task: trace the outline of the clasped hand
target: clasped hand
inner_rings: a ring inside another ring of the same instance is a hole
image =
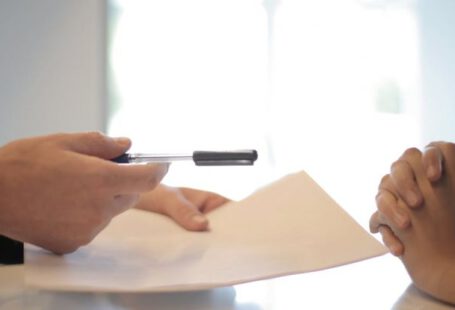
[[[455,303],[455,143],[436,142],[431,144],[422,152],[415,148],[408,149],[397,161],[392,164],[390,173],[384,176],[380,183],[379,189],[376,199],[378,209],[372,216],[370,222],[370,228],[373,233],[380,232],[386,245],[393,254],[400,257],[417,287],[435,297],[448,302]]]

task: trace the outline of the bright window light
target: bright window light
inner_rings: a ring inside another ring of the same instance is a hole
[[[284,174],[305,168],[355,217],[364,225],[372,209],[374,192],[381,176],[404,148],[419,143],[418,117],[419,113],[417,26],[411,1],[310,0],[180,0],[120,1],[111,1],[110,81],[110,107],[109,134],[131,136],[136,152],[189,152],[196,149],[229,149],[258,148],[260,158],[255,168],[196,168],[189,164],[174,165],[166,179],[167,183],[208,188],[239,199],[257,187]]]
[[[110,107],[109,134],[130,136],[133,140],[133,150],[143,152],[188,152],[198,149],[231,149],[256,148],[260,158],[254,167],[227,168],[223,167],[206,168],[196,167],[189,163],[174,164],[165,180],[170,185],[198,187],[218,192],[235,199],[242,198],[261,186],[283,175],[300,170],[308,171],[343,208],[367,229],[369,217],[375,208],[374,198],[380,179],[405,148],[420,145],[419,41],[413,1],[319,0],[150,0],[122,1],[111,1],[110,66]]]

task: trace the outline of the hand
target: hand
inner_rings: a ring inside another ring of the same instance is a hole
[[[107,160],[123,154],[130,146],[131,142],[125,138],[113,139],[98,133],[81,133],[79,134],[58,134],[15,141],[0,148],[0,233],[13,239],[34,244],[59,254],[75,251],[79,247],[88,243],[108,224],[113,217],[134,205],[137,201],[140,193],[153,189],[167,173],[168,165],[119,165]]]
[[[416,286],[423,291],[437,298],[447,302],[455,303],[455,167],[455,144],[445,144],[441,149],[444,160],[444,177],[436,183],[430,183],[427,172],[422,164],[422,154],[417,150],[412,150],[405,153],[405,158],[413,172],[417,185],[422,193],[423,203],[419,208],[409,208],[404,201],[398,198],[396,204],[399,210],[407,215],[410,220],[409,225],[404,229],[395,225],[393,221],[388,224],[391,230],[402,243],[405,248],[401,258]]]
[[[392,164],[390,176],[391,181],[399,196],[404,202],[411,207],[419,207],[422,203],[422,194],[417,185],[414,172],[410,164],[406,159],[406,151],[400,159]],[[437,182],[443,176],[443,162],[444,158],[443,154],[448,147],[449,149],[452,143],[440,142],[433,142],[427,145],[422,155],[422,162],[426,176],[432,182]],[[413,152],[413,149],[409,149],[408,152]]]
[[[156,212],[170,217],[185,229],[192,231],[203,231],[208,229],[208,219],[203,215],[221,206],[230,201],[226,198],[214,193],[187,188],[176,188],[163,185],[159,185],[156,189],[142,195],[136,207],[140,209]]]
[[[418,208],[423,202],[422,193],[417,185],[413,169],[407,159],[407,153],[412,153],[416,149],[408,149],[399,160],[393,163],[391,169],[391,173],[385,176],[381,181],[376,199],[378,210],[371,218],[370,223],[370,229],[373,233],[380,232],[383,238],[384,243],[394,255],[398,256],[402,255],[404,248],[400,240],[396,237],[387,224],[392,222],[397,226],[403,229],[407,226],[410,220],[407,216],[407,212],[403,212],[397,207],[396,198],[401,198],[410,208]],[[443,175],[443,150],[450,148],[451,143],[437,142],[433,142],[426,147],[422,156],[422,163],[428,179],[432,182],[437,182]],[[452,153],[446,151],[450,157]]]

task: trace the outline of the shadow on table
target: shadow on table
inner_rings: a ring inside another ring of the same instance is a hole
[[[211,310],[215,309],[220,310],[264,310],[260,305],[252,303],[238,303],[236,300],[236,293],[233,287],[220,288],[204,291],[169,293],[130,293],[108,294],[82,293],[55,293],[39,291],[29,293],[27,299],[27,309],[66,310],[80,309],[121,310],[125,309],[132,310],[151,310],[155,309],[164,310]]]
[[[437,300],[425,294],[418,290],[415,286],[411,284],[400,297],[393,307],[392,310],[414,310],[418,309],[433,310],[438,310],[455,309],[455,306],[444,303]]]

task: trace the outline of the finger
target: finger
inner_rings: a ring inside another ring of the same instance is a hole
[[[405,203],[411,207],[416,207],[420,206],[423,202],[423,197],[421,192],[417,184],[415,175],[412,167],[409,162],[405,159],[400,159],[393,163],[391,168],[390,179],[393,184],[393,188],[398,192],[399,197],[405,201]]]
[[[195,189],[189,188],[180,188],[181,192],[186,199],[198,208],[201,213],[207,213],[221,206],[230,201],[228,198],[212,192],[203,191]]]
[[[380,234],[381,234],[384,245],[389,249],[392,254],[396,256],[400,256],[404,254],[404,246],[401,241],[400,241],[389,227],[385,226],[380,226],[379,229]]]
[[[112,205],[110,207],[110,214],[111,218],[116,216],[126,211],[131,208],[138,202],[139,198],[139,194],[130,194],[128,195],[118,195],[114,196]]]
[[[200,212],[196,206],[186,199],[180,194],[177,198],[166,202],[166,206],[162,206],[159,212],[170,217],[178,224],[184,228],[191,231],[203,231],[208,229],[208,225],[209,223],[206,217]]]
[[[169,163],[151,164],[117,164],[105,161],[105,169],[102,176],[103,179],[102,184],[116,194],[129,194],[146,192],[155,188],[162,180],[168,171],[169,167]]]
[[[443,173],[443,162],[444,158],[441,148],[437,147],[437,143],[432,143],[425,147],[422,157],[423,163],[426,174],[428,179],[432,182],[438,181],[441,177]]]
[[[369,224],[370,232],[373,233],[378,233],[379,231],[379,227],[384,223],[381,223],[379,216],[379,212],[377,211],[375,211],[370,218]]]
[[[378,225],[386,224],[395,228],[403,230],[408,227],[410,223],[410,219],[407,213],[402,210],[398,205],[396,197],[391,193],[387,190],[381,189],[376,197],[376,202],[378,210],[383,219],[386,219]]]
[[[67,148],[75,152],[105,159],[111,159],[121,155],[129,149],[131,145],[131,141],[127,138],[115,138],[109,137],[99,132],[90,132],[86,133],[66,134],[59,135],[60,142]]]

